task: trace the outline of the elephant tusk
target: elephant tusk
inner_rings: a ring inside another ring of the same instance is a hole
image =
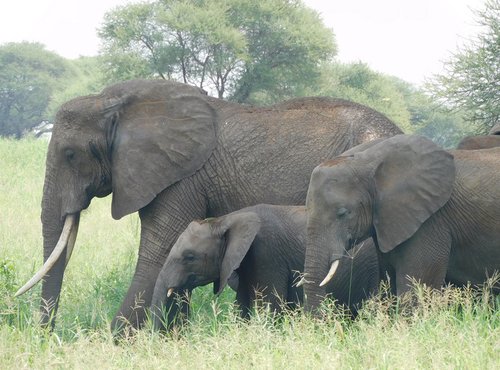
[[[76,239],[78,233],[79,221],[79,217],[75,217],[75,220],[74,227],[71,228],[70,236],[69,234],[68,241],[66,251],[66,258],[65,267],[66,267],[70,259],[75,245]]]
[[[53,266],[57,261],[62,253],[65,249],[72,232],[73,227],[76,222],[77,215],[72,214],[66,216],[65,222],[59,239],[56,245],[51,254],[45,262],[41,269],[22,287],[15,293],[15,297],[19,296],[29,290],[35,285],[50,271]]]
[[[325,285],[331,280],[335,273],[337,269],[339,264],[339,260],[335,260],[332,264],[329,271],[327,275],[324,279],[319,285],[321,287]]]
[[[174,288],[169,288],[167,293],[167,297],[169,297],[173,294],[174,290]]]

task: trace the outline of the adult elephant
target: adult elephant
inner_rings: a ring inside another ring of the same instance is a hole
[[[175,240],[191,220],[220,215],[257,203],[304,204],[311,170],[320,162],[358,144],[375,138],[392,136],[401,132],[389,119],[373,110],[351,102],[322,98],[297,99],[266,108],[247,107],[206,96],[200,89],[184,84],[161,80],[133,80],[109,86],[97,95],[79,97],[64,104],[57,113],[47,156],[41,216],[44,242],[44,266],[17,294],[24,292],[42,278],[42,322],[53,326],[65,268],[75,242],[80,212],[88,207],[93,197],[103,197],[112,193],[112,215],[116,220],[138,210],[141,222],[140,246],[136,269],[127,294],[112,323],[113,329],[121,329],[123,321],[139,328],[145,319],[145,309],[149,306],[157,276]],[[174,315],[176,308],[169,310]]]
[[[410,290],[409,276],[436,289],[446,281],[459,285],[482,283],[500,268],[500,148],[446,152],[424,137],[399,135],[392,138],[354,148],[335,159],[325,162],[314,169],[307,196],[308,220],[305,271],[307,281],[304,290],[307,297],[306,308],[314,311],[325,293],[324,285],[334,277],[336,262],[355,242],[372,236],[378,248],[381,265],[389,274],[392,288],[398,295]]]

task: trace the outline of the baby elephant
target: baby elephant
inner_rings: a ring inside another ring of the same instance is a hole
[[[306,211],[304,206],[279,206],[263,204],[245,208],[221,217],[191,222],[172,248],[157,280],[153,296],[152,307],[160,307],[165,300],[175,289],[190,289],[214,282],[214,293],[219,293],[223,290],[232,274],[236,272],[239,279],[236,299],[242,311],[242,316],[246,317],[257,298],[261,297],[263,301],[270,304],[271,310],[279,312],[284,302],[292,307],[303,301],[302,287],[296,287],[304,268],[306,228]],[[325,288],[340,304],[348,306],[354,314],[361,301],[377,290],[379,282],[379,271],[376,249],[371,239],[356,247],[340,261],[335,277]]]

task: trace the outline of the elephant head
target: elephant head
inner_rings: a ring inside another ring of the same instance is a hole
[[[177,289],[191,289],[214,282],[214,293],[218,294],[224,289],[233,273],[240,265],[253,242],[260,228],[261,222],[259,216],[253,212],[239,212],[216,218],[191,222],[186,229],[179,237],[172,248],[158,277],[153,294],[152,307],[158,308],[162,306],[163,301]]]
[[[325,162],[315,168],[312,174],[306,201],[308,213],[305,271],[307,283],[305,284],[306,308],[310,310],[318,307],[321,298],[325,295],[324,286],[334,275],[339,259],[356,243],[372,235],[381,253],[389,252],[411,237],[427,219],[447,202],[451,194],[455,177],[455,167],[452,155],[440,148],[431,141],[419,136],[399,135],[389,139],[351,149],[340,157]]]
[[[140,209],[149,203],[165,188],[198,170],[212,153],[216,143],[215,114],[201,90],[182,84],[159,80],[137,80],[120,83],[106,88],[101,94],[77,98],[64,104],[57,113],[47,156],[41,215],[44,243],[44,265],[27,284],[20,289],[17,294],[22,294],[43,278],[42,297],[42,323],[48,323],[56,310],[64,272],[75,241],[80,212],[88,207],[93,197],[103,197],[113,192],[112,213],[115,220]]]

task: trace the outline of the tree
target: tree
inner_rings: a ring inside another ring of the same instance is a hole
[[[364,63],[359,62],[350,64],[334,63],[324,66],[322,72],[321,83],[311,89],[306,95],[322,95],[336,97],[354,101],[368,106],[386,115],[391,119],[404,131],[408,133],[413,132],[415,128],[411,121],[411,116],[403,93],[395,78],[378,73],[372,70]]]
[[[500,0],[487,0],[484,9],[476,12],[479,24],[483,31],[477,37],[451,57],[445,64],[445,73],[434,77],[427,87],[432,94],[443,103],[444,107],[450,110],[462,110],[465,114],[465,119],[478,127],[478,132],[485,132],[500,120]]]
[[[324,95],[351,100],[368,106],[387,115],[392,120],[406,133],[417,133],[428,137],[444,147],[454,147],[463,136],[472,134],[472,130],[466,125],[460,113],[448,112],[443,111],[424,90],[420,89],[400,79],[373,71],[366,64],[360,62],[351,64],[333,63],[323,66],[321,82],[305,94],[308,95]]]
[[[151,3],[131,4],[116,8],[107,14],[99,35],[103,42],[101,53],[104,59],[106,75],[109,81],[141,77],[156,77],[176,80],[192,84],[216,93],[219,98],[227,97],[238,102],[270,102],[300,94],[301,90],[316,82],[319,76],[319,67],[322,62],[329,60],[335,55],[336,48],[332,31],[324,27],[317,13],[307,7],[299,0],[267,0],[258,2],[246,0],[158,0]]]
[[[46,114],[48,121],[52,120],[60,106],[66,101],[78,96],[86,95],[100,92],[103,88],[105,84],[103,74],[101,69],[102,63],[99,57],[80,57],[76,59],[66,61],[70,67],[71,73],[66,74],[64,79],[61,80],[57,87],[52,93],[49,105],[47,107]]]
[[[46,110],[53,92],[57,87],[60,80],[71,70],[65,59],[52,52],[45,50],[44,46],[38,43],[21,42],[23,43],[8,43],[0,46],[0,135],[21,138],[24,133],[48,119]]]

